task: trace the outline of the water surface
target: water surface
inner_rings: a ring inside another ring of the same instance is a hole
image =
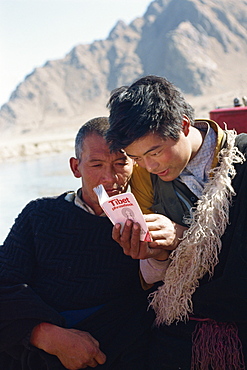
[[[37,158],[14,162],[0,163],[0,245],[7,235],[16,217],[27,203],[31,200],[44,196],[51,196],[58,195],[67,190],[77,190],[81,185],[81,180],[74,177],[69,166],[69,158],[75,154],[72,152],[63,152],[65,153],[51,154]]]

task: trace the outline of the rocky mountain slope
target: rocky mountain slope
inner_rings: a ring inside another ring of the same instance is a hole
[[[120,20],[111,31],[107,39],[95,41],[91,44],[75,46],[62,60],[47,61],[44,66],[35,69],[16,89],[12,94],[9,101],[1,107],[0,116],[1,147],[0,156],[4,157],[9,150],[4,147],[8,139],[14,135],[19,139],[19,143],[32,143],[33,151],[41,151],[48,141],[57,141],[61,143],[74,136],[77,129],[86,119],[94,116],[107,114],[106,104],[111,90],[123,84],[129,84],[138,77],[149,74],[165,76],[182,90],[196,110],[197,116],[208,116],[208,111],[218,105],[231,105],[234,97],[247,94],[246,82],[247,48],[247,0],[241,0],[237,2],[230,0],[156,0],[151,2],[145,14],[128,25]]]

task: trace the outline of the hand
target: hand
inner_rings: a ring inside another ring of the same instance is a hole
[[[149,245],[152,248],[162,248],[171,251],[177,248],[178,244],[179,244],[184,232],[188,228],[175,223],[165,216],[160,214],[148,214],[143,216],[144,217],[153,240]]]
[[[118,242],[123,249],[124,254],[130,256],[134,259],[142,259],[153,258],[168,259],[168,252],[161,249],[156,249],[150,248],[148,242],[140,241],[140,225],[128,219],[125,224],[121,235],[120,233],[121,225],[117,224],[113,227],[112,236],[115,241]]]
[[[138,223],[134,223],[130,220],[127,220],[123,229],[122,234],[120,234],[120,224],[116,224],[113,229],[112,236],[114,240],[120,244],[125,254],[130,256],[134,259],[143,259],[152,258],[160,260],[165,260],[169,257],[170,251],[176,248],[180,242],[179,238],[181,238],[186,227],[184,227],[173,222],[165,216],[157,214],[150,214],[148,215],[144,215],[144,217],[153,240],[154,241],[149,243],[140,241],[140,227]]]
[[[89,333],[74,329],[65,329],[49,323],[42,323],[33,329],[30,342],[33,345],[43,350],[52,355],[56,355],[66,369],[72,370],[76,370],[88,367],[95,367],[99,364],[103,364],[106,360],[106,357],[104,353],[100,351],[98,341],[92,337]]]

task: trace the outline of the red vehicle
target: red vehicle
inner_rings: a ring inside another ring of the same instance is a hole
[[[227,129],[235,129],[239,135],[239,133],[247,133],[247,98],[243,96],[242,100],[244,105],[243,106],[240,104],[240,100],[237,98],[234,99],[234,106],[229,108],[220,107],[210,111],[209,113],[210,117],[210,119],[215,121],[216,122],[224,129],[226,123]]]

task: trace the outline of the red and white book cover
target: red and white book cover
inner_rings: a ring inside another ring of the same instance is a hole
[[[134,196],[131,192],[122,193],[115,196],[109,197],[102,184],[93,189],[96,194],[97,194],[100,206],[101,206],[105,213],[114,225],[117,223],[121,224],[121,230],[123,229],[125,222],[129,219],[134,222],[138,222],[141,228],[140,237],[140,241],[152,241],[151,236],[149,232],[141,210]]]

